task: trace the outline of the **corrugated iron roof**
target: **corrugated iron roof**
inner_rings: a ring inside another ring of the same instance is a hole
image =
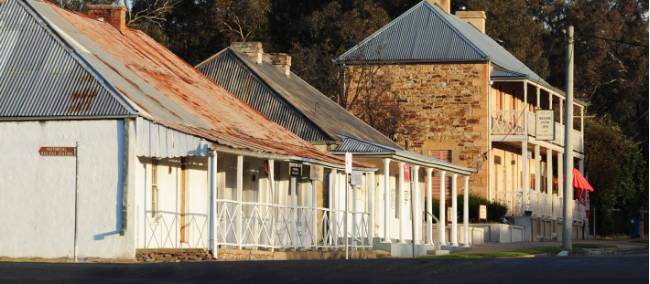
[[[6,9],[8,3],[16,3],[25,8],[26,15],[34,17],[39,24],[71,50],[80,64],[89,69],[106,85],[106,90],[117,94],[141,116],[154,122],[231,148],[309,158],[336,164],[343,163],[340,158],[320,152],[310,144],[278,125],[270,121],[240,100],[212,82],[188,64],[141,31],[128,29],[123,34],[107,23],[61,9],[52,3],[32,0],[7,0],[0,3],[0,9]],[[4,35],[9,34],[4,30],[0,30]],[[24,31],[18,36],[25,37]],[[52,66],[55,70],[59,66]]]
[[[413,152],[361,140],[353,137],[341,136],[343,143],[333,152],[341,154],[348,152],[363,157],[392,157],[400,160],[419,165],[453,172],[465,175],[470,175],[476,172],[474,169],[457,165],[452,163]]]
[[[425,0],[420,2],[379,30],[337,58],[335,62],[352,64],[369,63],[446,62],[466,62],[487,61],[491,62],[502,70],[525,75],[525,78],[557,91],[562,92],[552,86],[490,37],[480,31],[470,24],[453,15],[447,13],[439,7]]]
[[[257,75],[253,72],[230,49],[225,49],[195,67],[210,79],[247,103],[260,112],[268,118],[301,137],[302,139],[313,142],[320,142],[333,141],[330,137],[303,114],[295,108],[280,95],[279,95]]]
[[[0,5],[0,119],[7,119],[13,117],[90,117],[88,116],[121,117],[133,114],[133,109],[116,95],[106,89],[92,72],[77,61],[71,51],[32,17],[27,9],[17,1],[7,1]]]
[[[457,26],[446,17],[446,13],[436,6],[423,0],[337,58],[336,61],[340,63],[408,62],[444,62],[467,61],[488,61],[488,55],[479,48],[459,30]]]
[[[226,88],[246,101],[257,101],[251,105],[281,125],[290,125],[287,128],[298,134],[308,134],[321,131],[325,133],[331,141],[339,140],[339,135],[344,135],[393,147],[400,147],[390,139],[349,112],[293,73],[288,76],[273,65],[265,62],[259,63],[254,62],[244,55],[232,49],[226,48],[200,64],[196,67],[202,71],[210,78],[218,82],[224,82]],[[234,78],[242,78],[241,76],[233,77],[242,70],[233,69],[234,65],[239,67],[246,66],[249,73],[254,74],[254,79],[248,80],[250,89],[242,88],[238,82],[233,82]],[[269,105],[264,105],[264,101],[282,101],[287,103]],[[309,135],[302,137],[313,142],[320,142],[311,139]],[[231,61],[236,60],[240,63],[225,63],[226,60]],[[311,123],[306,123],[301,120],[306,117]]]

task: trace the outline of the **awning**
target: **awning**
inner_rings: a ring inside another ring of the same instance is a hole
[[[573,171],[573,185],[574,189],[579,190],[585,190],[591,192],[595,191],[594,190],[592,186],[589,183],[584,177],[579,170],[574,168]]]

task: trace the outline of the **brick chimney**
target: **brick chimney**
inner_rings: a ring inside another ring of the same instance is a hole
[[[88,4],[87,6],[88,10],[87,14],[91,17],[100,21],[103,21],[110,24],[116,28],[120,33],[124,34],[126,31],[126,6],[119,5],[101,4]]]
[[[264,53],[262,43],[260,42],[233,42],[229,47],[239,52],[247,55],[247,56],[258,64],[262,64],[262,58]]]
[[[290,74],[291,58],[292,57],[285,53],[266,53],[264,54],[263,55],[263,61],[267,63],[271,64],[275,66],[279,69],[287,76],[291,75]]]
[[[428,2],[433,5],[436,5],[445,11],[446,13],[451,14],[451,0],[425,0]]]
[[[486,16],[486,15],[484,11],[457,11],[456,14],[457,17],[466,22],[467,22],[475,27],[480,31],[485,34]]]

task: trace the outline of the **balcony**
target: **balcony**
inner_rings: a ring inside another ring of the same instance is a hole
[[[526,133],[525,122],[526,110],[518,110],[506,109],[504,110],[496,110],[491,118],[491,126],[492,130],[491,134],[496,136],[505,137],[512,136],[510,137],[522,136]],[[555,121],[554,133],[555,131],[555,139],[549,142],[562,147],[564,146],[564,124]],[[582,135],[582,131],[573,129],[573,143],[574,151],[582,153],[584,150],[584,144]],[[529,137],[536,137],[536,114],[533,112],[527,112],[528,116],[528,129],[527,133]]]

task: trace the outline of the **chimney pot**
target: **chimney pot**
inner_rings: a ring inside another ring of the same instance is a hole
[[[245,54],[254,61],[258,64],[262,64],[262,58],[264,53],[263,46],[261,42],[232,42],[230,46],[233,49],[237,51]]]
[[[446,13],[451,14],[451,0],[425,0],[429,3],[433,5],[436,5],[445,11]]]
[[[466,22],[467,22],[475,27],[480,31],[485,34],[486,16],[486,15],[485,11],[457,11],[456,14],[457,17]]]
[[[117,29],[120,33],[125,34],[126,30],[126,7],[121,5],[99,4],[88,4],[87,6],[88,10],[87,14],[93,18],[110,24]]]
[[[286,76],[290,76],[291,56],[285,53],[265,53],[263,56],[263,61],[265,62],[273,65],[280,69]]]

